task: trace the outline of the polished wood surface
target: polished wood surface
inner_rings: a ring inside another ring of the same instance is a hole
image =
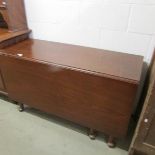
[[[29,30],[25,30],[14,32],[8,32],[7,29],[4,29],[0,28],[0,49],[4,49],[2,48],[7,47],[9,46],[17,43],[27,39],[29,38],[29,35],[31,31]]]
[[[119,53],[96,49],[50,42],[29,39],[12,46],[3,49],[0,53],[0,65],[5,82],[9,97],[18,102],[26,104],[46,112],[54,114],[58,116],[80,124],[87,127],[95,130],[104,132],[114,137],[124,137],[127,131],[134,100],[136,95],[138,84],[139,84],[143,61],[141,56],[136,56],[127,54]]]
[[[0,90],[4,90],[4,86],[2,77],[1,70],[0,72]]]
[[[30,59],[36,61],[43,61],[48,63],[54,63],[58,65],[62,65],[67,67],[72,68],[86,72],[88,72],[102,76],[120,80],[127,81],[133,83],[138,83],[140,79],[143,60],[142,62],[143,57],[134,55],[114,52],[97,49],[90,48],[72,45],[70,45],[59,43],[51,42],[36,40],[25,40],[25,41],[7,48],[3,51],[1,52],[3,53],[7,53],[7,54],[16,56],[18,53],[23,54],[23,58]]]
[[[134,98],[136,94],[137,86],[136,84],[133,84],[102,77],[77,71],[78,70],[68,69],[56,65],[48,64],[44,64],[26,60],[18,59],[16,57],[4,56],[2,55],[0,58],[0,63],[8,92],[9,93],[9,97],[16,101],[26,104],[44,111],[64,118],[75,122],[87,127],[95,129],[117,137],[121,137],[124,136],[127,130],[133,103]]]
[[[24,40],[29,38],[29,33],[32,31],[28,30],[26,18],[25,14],[24,1],[22,0],[0,0],[0,49],[4,48],[5,47],[10,46]],[[4,80],[1,80],[2,79],[0,75],[0,95],[1,94],[7,94],[7,90],[5,89],[4,91],[3,86],[5,86]],[[0,69],[1,71],[1,67],[0,65]]]

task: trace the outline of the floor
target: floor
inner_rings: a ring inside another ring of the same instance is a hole
[[[126,140],[122,140],[117,142],[117,147],[113,149],[108,148],[105,142],[106,136],[100,133],[97,138],[97,139],[93,141],[88,138],[87,133],[87,129],[78,125],[50,115],[45,114],[33,109],[28,108],[23,112],[18,112],[17,105],[11,103],[6,100],[0,98],[0,155],[59,155],[127,155],[127,152],[130,141]],[[129,135],[129,140],[131,137]]]

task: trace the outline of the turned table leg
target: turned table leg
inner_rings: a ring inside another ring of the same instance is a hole
[[[24,111],[24,104],[20,103],[18,103],[18,109],[20,112]]]
[[[115,143],[114,138],[113,136],[109,136],[107,145],[111,148],[114,148],[115,147]]]
[[[89,136],[91,140],[95,140],[97,135],[97,134],[96,130],[92,129],[89,129],[89,131],[88,136]]]

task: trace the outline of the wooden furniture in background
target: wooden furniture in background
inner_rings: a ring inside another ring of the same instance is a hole
[[[143,58],[140,56],[107,51],[103,50],[70,45],[45,41],[33,40],[29,39],[1,50],[0,55],[0,63],[1,69],[7,90],[10,98],[20,103],[20,110],[23,110],[23,103],[33,107],[69,120],[90,128],[90,137],[94,138],[93,131],[100,131],[109,135],[108,145],[113,147],[113,137],[123,137],[126,135],[134,101],[139,83],[143,64]]]
[[[26,19],[24,4],[23,0],[0,0],[0,13],[2,14],[4,19],[8,26],[9,31],[18,31],[28,29]]]
[[[26,20],[24,4],[23,0],[0,0],[0,49],[2,49],[13,44],[15,44],[28,38],[30,31],[27,26],[27,22]],[[0,93],[3,94],[7,95],[7,90],[6,90],[3,78],[1,71],[1,65],[0,68]]]
[[[22,0],[0,0],[0,48],[2,48],[11,45],[28,38],[30,31],[27,26],[26,16],[25,14],[24,1]]]
[[[142,95],[145,96],[144,99],[144,104],[143,108],[139,121],[135,134],[133,140],[130,150],[130,155],[155,155],[155,51],[154,54],[148,73],[148,76],[146,82],[144,92]]]

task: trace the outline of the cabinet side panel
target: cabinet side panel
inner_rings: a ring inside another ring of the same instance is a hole
[[[0,91],[3,91],[4,90],[4,86],[1,74],[1,70],[0,73]]]
[[[9,29],[10,31],[14,31],[23,30],[28,28],[27,25],[27,21],[25,11],[24,1],[22,0],[17,0],[9,1],[11,0],[6,0],[7,6],[7,11],[9,19],[8,22]]]

